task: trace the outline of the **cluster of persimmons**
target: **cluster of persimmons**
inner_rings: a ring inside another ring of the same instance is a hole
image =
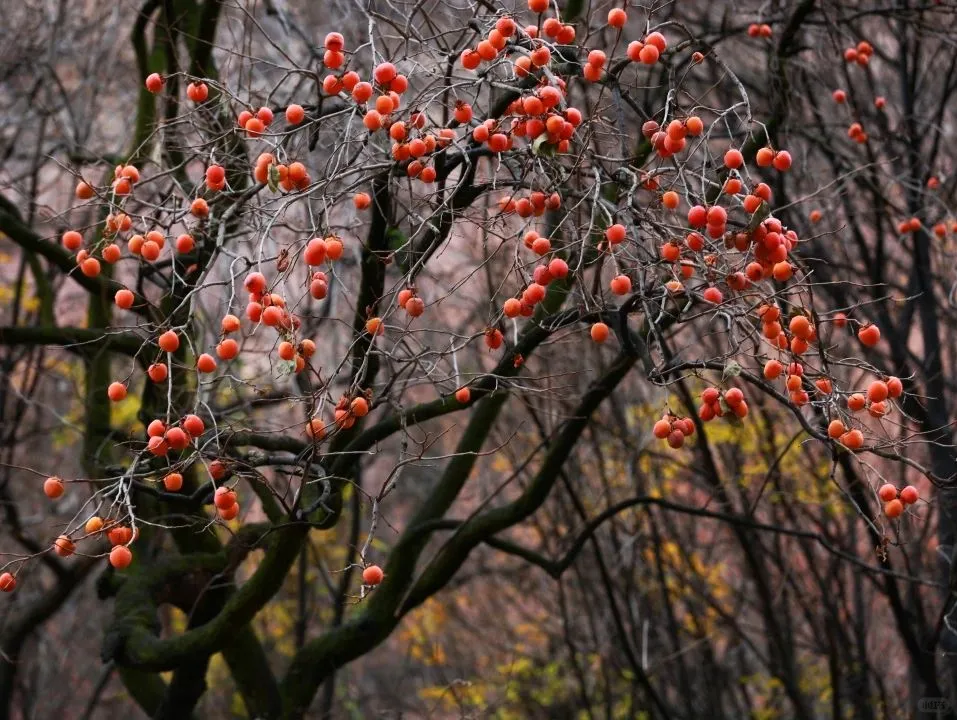
[[[802,271],[793,253],[801,238],[771,214],[772,194],[769,184],[752,179],[761,172],[789,173],[795,161],[787,150],[768,146],[757,149],[751,169],[741,147],[728,142],[712,167],[714,194],[692,198],[681,182],[667,183],[667,172],[642,173],[639,184],[668,228],[681,228],[654,247],[651,260],[666,296],[689,299],[706,310],[733,312],[752,323],[766,382],[784,384],[789,401],[799,408],[817,400],[828,419],[827,436],[848,452],[866,449],[866,425],[854,419],[861,411],[880,421],[905,390],[899,378],[877,376],[862,393],[839,387],[835,378],[814,363],[824,335],[849,327],[865,349],[880,343],[879,327],[838,312],[820,313],[800,304],[801,290],[788,294],[786,285]],[[404,98],[413,82],[391,61],[380,62],[365,76],[339,32],[325,36],[322,91],[354,109],[368,141],[400,172],[427,185],[444,180],[435,161],[439,154],[478,150],[492,156],[535,156],[556,164],[573,155],[579,135],[590,120],[569,102],[569,82],[614,83],[629,63],[638,68],[677,58],[663,32],[648,32],[626,45],[621,58],[609,57],[603,49],[576,46],[576,26],[548,13],[548,0],[527,0],[536,22],[523,26],[505,13],[488,16],[483,38],[458,56],[457,72],[499,72],[516,94],[496,117],[481,117],[477,98],[437,94],[434,103],[446,103],[441,124],[422,106],[406,108]],[[198,250],[216,254],[207,230],[221,198],[242,189],[228,161],[209,162],[178,217],[182,230],[173,237],[157,227],[137,227],[127,206],[142,181],[140,169],[128,164],[117,166],[108,187],[81,180],[76,187],[77,199],[99,203],[109,213],[88,239],[76,228],[62,234],[62,245],[74,254],[79,272],[91,278],[126,257],[136,263],[154,263],[171,254],[192,263]],[[590,266],[572,255],[580,240],[568,243],[533,223],[546,213],[569,211],[560,185],[538,186],[531,182],[497,195],[500,216],[522,225],[514,237],[536,263],[520,290],[496,307],[497,319],[517,323],[534,316],[553,282],[571,283]],[[240,358],[242,333],[265,326],[275,333],[275,355],[294,373],[304,372],[317,348],[314,340],[301,336],[302,321],[293,310],[298,301],[283,295],[278,279],[252,271],[244,277],[245,309],[221,317],[219,342],[206,351],[189,341],[190,372],[210,376]],[[261,143],[250,181],[278,193],[307,195],[315,185],[305,159],[278,161],[287,151],[278,139],[322,121],[309,106],[290,102],[277,108],[248,106],[237,113],[235,133],[249,144]],[[167,493],[183,488],[182,466],[200,457],[200,442],[208,425],[195,413],[177,419],[156,419],[147,427],[140,451],[158,458],[171,457],[170,470],[156,479]],[[632,250],[643,242],[637,223],[624,212],[582,232],[594,238],[593,249],[613,267],[603,299],[609,306],[633,293]],[[698,115],[674,108],[660,121],[651,118],[640,128],[656,164],[709,150],[709,124]],[[78,540],[105,535],[113,545],[108,561],[117,569],[130,565],[136,533],[132,522],[92,517],[55,540],[52,551],[64,556],[74,553]],[[308,294],[319,301],[329,294],[329,268],[343,256],[345,240],[330,231],[304,237],[297,249],[309,273]],[[328,417],[311,417],[302,432],[315,443],[348,429],[373,409],[376,399],[367,391],[341,397]],[[703,389],[697,415],[703,423],[724,416],[746,418],[749,410],[744,390],[732,379]],[[150,343],[155,356],[144,375],[154,384],[173,382],[172,362],[184,339],[182,327],[154,327]],[[206,466],[211,482],[210,499],[222,521],[238,517],[236,488],[228,486],[228,461],[215,457]],[[654,424],[653,434],[677,450],[695,433],[695,421],[667,412]],[[184,94],[196,108],[225,96],[214,80],[191,77]],[[427,313],[427,302],[410,281],[397,294],[396,305],[411,321]],[[919,499],[912,487],[897,491],[886,486],[879,491],[889,518]],[[606,15],[616,50],[629,22],[626,11],[616,7]],[[126,311],[147,301],[128,287],[115,292],[115,306]],[[373,196],[352,186],[348,199],[359,214],[373,211]],[[866,42],[845,52],[846,61],[865,66],[873,49]],[[371,342],[386,332],[388,317],[372,316],[364,326]],[[481,332],[489,352],[503,347],[503,331],[491,325]],[[155,72],[144,80],[149,93],[163,94],[169,79]],[[612,330],[602,321],[589,325],[594,343],[608,343]],[[54,500],[64,494],[64,481],[53,476],[43,484],[46,495]],[[112,382],[106,392],[114,403],[126,398],[129,380]],[[382,581],[382,569],[369,565],[362,577],[368,586]],[[467,384],[454,391],[455,401],[466,407],[473,397]],[[754,24],[747,31],[751,37],[769,38],[771,26]],[[866,142],[867,135],[857,123],[847,131],[856,142]],[[0,590],[12,590],[16,578],[8,572],[0,576]],[[704,63],[707,54],[694,51],[691,64]],[[834,102],[845,103],[845,91],[834,91]]]

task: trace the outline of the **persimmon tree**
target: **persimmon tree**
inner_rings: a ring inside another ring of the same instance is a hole
[[[924,201],[941,183],[909,148],[924,133],[913,108],[902,115],[909,166],[905,180],[885,167],[897,159],[861,109],[837,123],[818,105],[862,102],[857,78],[829,89],[806,67],[799,72],[808,117],[794,119],[790,67],[813,39],[823,62],[862,74],[892,52],[879,29],[862,34],[860,23],[901,24],[904,56],[934,12],[954,22],[951,9],[852,14],[851,4],[783,3],[772,17],[755,10],[741,27],[716,26],[692,7],[497,4],[356,5],[318,29],[303,22],[309,11],[149,0],[129,18],[138,90],[122,124],[129,137],[53,131],[24,122],[19,130],[39,148],[5,170],[0,229],[13,245],[17,295],[0,328],[4,357],[4,504],[11,545],[4,550],[0,590],[37,599],[18,609],[3,637],[2,683],[9,697],[26,634],[61,608],[92,573],[105,606],[102,657],[144,712],[156,718],[190,715],[204,695],[210,659],[221,654],[250,717],[303,717],[321,691],[320,715],[333,713],[336,672],[386,641],[407,615],[450,584],[481,545],[560,577],[603,526],[630,508],[652,506],[728,524],[760,600],[771,673],[797,716],[812,717],[756,538],[783,523],[756,520],[724,475],[735,464],[711,451],[718,428],[760,432],[770,416],[801,433],[883,555],[857,564],[885,578],[892,533],[932,499],[922,489],[948,483],[954,475],[940,359],[926,361],[917,376],[907,337],[916,312],[927,344],[940,333],[927,262],[932,235],[948,236],[947,200]],[[519,541],[521,530],[542,523],[540,509],[603,459],[600,436],[626,449],[630,433],[655,443],[672,464],[701,466],[701,482],[678,504],[646,493],[575,510],[576,531],[557,560]],[[293,579],[305,597],[318,545],[333,538],[343,551],[323,579],[335,601],[329,622],[301,617],[292,658],[280,663],[266,651],[254,623]],[[632,708],[668,718],[680,700],[630,656]],[[79,359],[74,419],[43,384],[51,351]],[[914,262],[906,322],[890,310],[885,265],[889,257]],[[855,224],[865,202],[883,212],[907,206],[899,231],[915,243],[884,251],[884,228]],[[64,429],[79,462],[59,466],[28,447],[37,427]],[[43,493],[51,533],[29,532],[19,511],[20,498]],[[622,396],[657,404],[654,415],[631,427]],[[820,235],[826,203],[843,209],[849,227]],[[785,531],[854,559],[860,547],[838,548],[811,529]],[[858,250],[843,263],[826,246],[847,233]],[[903,60],[905,102],[916,92],[915,61]],[[929,694],[942,692],[934,665],[917,673]],[[665,584],[664,541],[648,549]],[[952,546],[953,525],[940,523],[941,547]],[[181,627],[167,621],[169,606],[185,614]],[[618,592],[604,571],[606,598]],[[510,470],[489,475],[501,457]]]

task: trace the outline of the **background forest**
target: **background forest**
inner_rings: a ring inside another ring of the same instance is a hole
[[[957,345],[957,2],[946,0],[595,1],[571,0],[30,0],[4,4],[0,46],[0,718],[848,718],[957,717],[955,361]]]

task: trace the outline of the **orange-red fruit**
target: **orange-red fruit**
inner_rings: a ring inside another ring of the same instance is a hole
[[[652,65],[656,63],[660,56],[660,51],[654,45],[646,44],[638,51],[639,58],[642,63],[648,65]]]
[[[174,330],[169,330],[160,335],[158,339],[158,346],[164,351],[170,353],[175,352],[179,347],[180,342],[177,334]]]
[[[244,282],[244,286],[247,291],[251,293],[261,293],[265,291],[267,283],[266,282],[265,276],[257,272],[253,272],[247,276]]]
[[[738,388],[730,388],[725,394],[725,400],[729,406],[734,406],[740,404],[744,401],[744,396],[742,391]]]
[[[888,483],[880,486],[878,493],[879,498],[884,502],[889,502],[897,497],[898,494],[897,489],[893,484]]]
[[[63,245],[67,250],[76,251],[82,246],[83,240],[82,236],[78,231],[70,230],[64,233],[61,239]]]
[[[653,435],[659,439],[664,439],[668,437],[672,431],[671,424],[668,420],[662,419],[656,422],[653,427]]]
[[[894,519],[902,515],[904,511],[903,503],[897,499],[893,499],[884,506],[884,511],[888,518]]]
[[[56,499],[62,496],[65,490],[64,482],[58,476],[53,476],[48,478],[44,481],[43,490],[46,496],[51,499]]]
[[[617,295],[624,295],[631,291],[632,284],[630,278],[625,275],[619,275],[611,280],[610,287],[612,292]]]
[[[744,163],[744,159],[742,153],[736,149],[730,149],[725,153],[724,160],[725,166],[731,169],[739,169]]]
[[[163,363],[154,363],[149,366],[147,373],[152,381],[158,383],[163,381],[167,378],[168,374],[167,366]]]
[[[424,302],[421,298],[414,296],[407,301],[404,308],[409,315],[413,317],[418,317],[424,312],[425,306]]]
[[[202,353],[197,359],[197,369],[203,373],[211,373],[215,371],[217,364],[214,358],[209,353]]]
[[[864,443],[863,433],[857,429],[853,429],[840,438],[842,443],[843,444],[850,449],[855,450],[860,449]]]
[[[490,349],[498,349],[504,343],[504,338],[500,330],[496,328],[489,328],[485,333],[484,337],[485,343]]]
[[[916,487],[909,485],[901,490],[900,497],[901,502],[907,505],[915,504],[919,499],[919,493]]]
[[[827,431],[829,437],[833,439],[839,438],[846,433],[846,426],[841,420],[835,419],[829,423]]]
[[[366,321],[366,331],[372,335],[382,335],[385,331],[385,325],[381,318],[377,317],[373,317]]]
[[[168,446],[175,450],[183,450],[189,445],[190,439],[186,432],[182,428],[176,427],[171,428],[165,433],[164,438]]]
[[[854,412],[858,412],[864,408],[866,404],[866,399],[864,395],[859,393],[855,393],[848,397],[847,403],[850,410]]]
[[[901,380],[896,377],[892,376],[887,379],[886,383],[889,397],[893,398],[897,398],[901,396],[903,392],[903,386]]]
[[[209,212],[209,206],[205,199],[201,198],[196,198],[191,204],[190,211],[193,216],[199,218],[206,217]]]
[[[99,532],[104,526],[103,520],[97,516],[91,516],[86,522],[84,526],[84,532],[88,535],[92,535]]]
[[[627,14],[622,8],[613,8],[608,13],[607,19],[608,25],[617,29],[621,29],[627,23]]]
[[[194,238],[190,235],[185,233],[178,236],[175,242],[175,245],[177,252],[184,254],[192,251],[195,246]]]
[[[221,328],[224,333],[230,333],[239,330],[240,326],[240,321],[238,317],[231,314],[226,314],[221,321]]]
[[[783,371],[783,365],[779,361],[771,359],[765,364],[763,372],[765,379],[769,380],[773,380],[780,376]]]
[[[124,545],[117,545],[110,550],[109,561],[112,566],[117,569],[123,569],[129,566],[132,560],[132,552]]]
[[[56,554],[62,557],[70,557],[75,551],[75,543],[66,535],[60,535],[54,543],[53,548]]]
[[[78,199],[85,200],[91,199],[95,194],[91,185],[84,181],[80,181],[75,188],[75,194]]]
[[[99,274],[101,267],[98,260],[90,257],[83,260],[80,264],[80,269],[83,274],[88,277],[94,277]]]
[[[12,592],[16,586],[16,578],[9,572],[3,572],[0,576],[0,592]]]
[[[467,387],[463,387],[456,390],[455,397],[458,402],[462,404],[466,404],[470,401],[471,397],[470,389]]]
[[[225,510],[232,507],[237,503],[236,494],[232,489],[222,486],[217,488],[214,495],[214,505],[221,510]]]
[[[706,301],[714,304],[718,304],[722,302],[723,298],[721,291],[717,288],[712,286],[707,288],[703,293],[703,297]]]
[[[109,385],[107,393],[110,400],[114,402],[118,402],[124,399],[127,394],[127,389],[126,385],[120,382],[114,382]]]
[[[307,265],[316,266],[321,265],[325,259],[327,250],[325,241],[321,238],[313,238],[308,242],[303,254],[303,258]]]
[[[384,574],[381,568],[376,565],[370,565],[364,569],[362,575],[364,585],[375,586],[381,583],[384,578]]]
[[[163,480],[165,489],[170,492],[177,492],[183,487],[183,476],[179,473],[174,472],[166,475]]]
[[[320,418],[315,417],[315,418],[310,419],[305,428],[305,434],[310,438],[318,440],[322,440],[325,435],[325,428],[323,422]]]
[[[128,289],[124,288],[117,291],[114,297],[115,304],[122,309],[129,309],[133,304],[135,298],[133,293]]]
[[[151,93],[156,94],[161,91],[165,83],[165,81],[161,75],[157,73],[152,73],[145,79],[145,88]]]
[[[204,423],[200,417],[191,414],[184,417],[181,424],[185,431],[192,437],[198,437],[202,435],[205,429]]]
[[[220,460],[215,460],[209,464],[209,473],[212,479],[219,480],[225,477],[227,469],[224,463]]]
[[[216,350],[218,357],[223,360],[229,360],[233,359],[237,356],[239,349],[238,343],[231,338],[226,338],[216,346]]]
[[[618,244],[625,240],[626,234],[626,228],[620,224],[613,224],[606,229],[605,236],[609,243],[614,244]]]
[[[600,344],[605,342],[608,339],[610,332],[608,325],[602,322],[598,322],[593,324],[590,330],[590,334],[593,341]]]
[[[296,104],[292,104],[286,107],[285,115],[287,122],[292,125],[298,125],[304,120],[305,116],[304,108],[300,105]]]
[[[187,87],[187,96],[193,103],[202,103],[208,98],[209,90],[207,85],[202,82],[192,82]]]
[[[350,412],[357,417],[363,417],[369,413],[369,405],[367,400],[362,397],[356,397],[350,404]]]
[[[883,381],[876,380],[869,385],[867,392],[868,399],[872,402],[880,402],[886,399],[890,393],[888,387]]]
[[[149,439],[147,446],[147,450],[153,455],[162,457],[168,453],[169,447],[164,437],[154,436]]]
[[[278,344],[277,353],[282,360],[291,361],[295,356],[295,349],[291,342],[283,341]]]
[[[880,329],[875,325],[868,325],[861,328],[858,332],[858,337],[862,344],[868,347],[872,347],[878,344],[880,340]]]

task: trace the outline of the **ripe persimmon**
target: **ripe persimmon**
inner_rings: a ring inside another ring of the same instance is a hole
[[[897,398],[901,396],[903,392],[903,386],[901,380],[895,376],[891,376],[885,381],[888,389],[888,396],[892,398]]]
[[[201,436],[205,429],[205,425],[202,419],[196,415],[190,414],[184,417],[181,424],[183,428],[191,437],[196,438]]]
[[[893,484],[887,483],[879,487],[878,494],[881,501],[888,502],[897,498],[898,494],[897,488]]]
[[[51,499],[56,499],[62,496],[65,490],[65,486],[62,480],[56,476],[51,476],[44,481],[43,487],[43,491],[46,496]]]
[[[592,340],[597,343],[600,344],[604,343],[608,338],[610,334],[610,330],[607,324],[600,322],[596,322],[591,326],[590,333]]]
[[[201,218],[208,216],[209,208],[207,201],[202,198],[195,198],[190,205],[190,212],[194,217]]]
[[[863,447],[864,441],[863,433],[857,429],[853,429],[841,437],[841,443],[851,450],[856,450]]]
[[[231,333],[240,329],[240,321],[237,316],[230,314],[225,314],[221,321],[221,329],[223,333]]]
[[[608,12],[607,19],[608,26],[618,29],[623,28],[627,21],[627,14],[622,8],[613,8]]]
[[[132,553],[126,545],[121,544],[113,547],[109,556],[109,561],[112,566],[117,569],[124,569],[130,565],[132,561]]]
[[[133,292],[123,287],[122,289],[118,290],[114,296],[114,300],[117,307],[125,310],[131,308],[135,299]]]
[[[93,516],[88,519],[84,525],[84,531],[86,535],[93,535],[103,529],[104,523],[102,519],[98,516]]]
[[[277,348],[277,353],[280,358],[287,361],[292,360],[295,356],[295,347],[289,341],[281,341]]]
[[[376,565],[370,565],[364,569],[362,574],[363,584],[371,586],[375,586],[380,584],[384,578],[384,574],[381,568]]]
[[[164,78],[158,73],[152,73],[146,77],[145,84],[146,89],[151,93],[156,94],[162,90],[165,84]]]
[[[371,335],[382,335],[385,331],[385,325],[381,318],[377,317],[374,317],[367,320],[365,327],[367,332]]]
[[[168,330],[160,335],[157,342],[159,346],[164,352],[173,353],[178,350],[180,343],[178,334],[172,330]]]
[[[75,543],[66,535],[60,535],[55,541],[53,545],[53,549],[56,554],[62,557],[68,557],[74,554],[75,550]]]
[[[170,492],[177,492],[183,487],[183,476],[179,473],[173,472],[168,474],[164,477],[163,482],[165,489]]]
[[[501,332],[496,328],[490,328],[485,331],[484,337],[485,343],[489,349],[498,349],[504,341],[504,338]]]
[[[108,386],[107,393],[110,400],[114,402],[118,402],[124,399],[127,394],[127,386],[119,381],[113,382]]]
[[[197,359],[196,365],[199,372],[206,373],[211,373],[215,371],[217,364],[214,358],[209,353],[202,353]]]
[[[237,503],[237,500],[235,491],[224,486],[219,486],[214,493],[214,505],[221,510],[229,509]]]
[[[75,194],[78,199],[85,200],[93,198],[95,194],[93,187],[88,183],[84,181],[79,181],[75,189]]]
[[[898,499],[893,499],[884,505],[884,511],[887,517],[891,519],[894,519],[902,515],[904,511],[904,504]]]
[[[82,274],[88,277],[96,277],[100,272],[101,266],[97,258],[87,257],[79,264]]]
[[[217,356],[222,360],[226,361],[234,359],[238,355],[239,349],[238,343],[233,338],[224,338],[216,347]],[[278,308],[271,308],[278,310]]]
[[[631,291],[632,284],[630,278],[625,275],[619,275],[610,280],[610,290],[616,295],[625,295]]]
[[[204,102],[208,98],[209,92],[208,86],[202,82],[191,82],[187,87],[187,97],[193,102],[198,104]]]
[[[872,347],[878,344],[881,335],[879,329],[876,325],[870,324],[868,325],[862,326],[858,332],[858,337],[862,344],[868,347]]]

